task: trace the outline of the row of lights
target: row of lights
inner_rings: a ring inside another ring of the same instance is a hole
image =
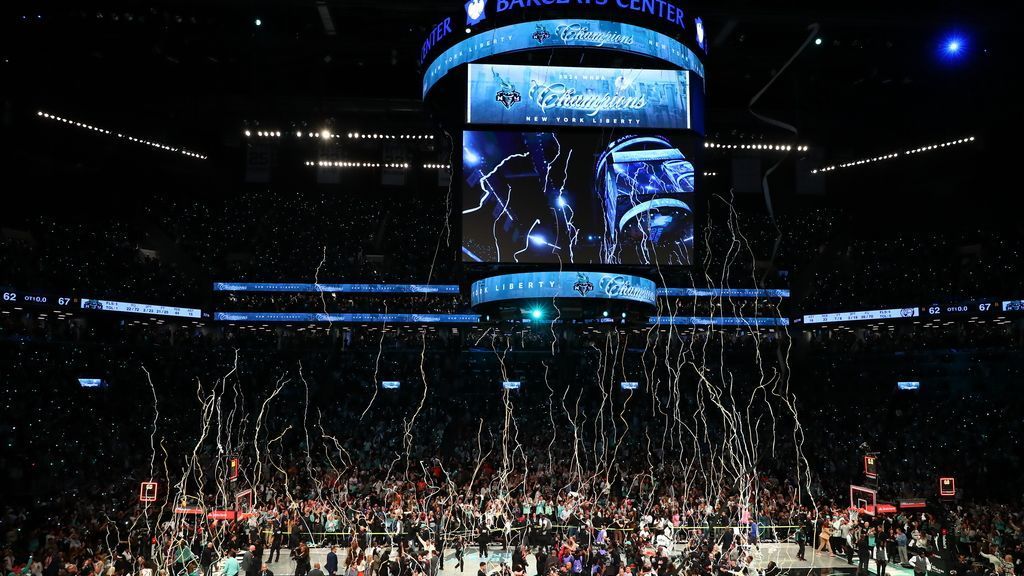
[[[724,144],[707,141],[705,143],[705,148],[718,149],[757,150],[780,151],[787,152],[795,150],[799,152],[805,152],[809,150],[809,146],[805,145],[777,144]]]
[[[374,168],[403,169],[408,169],[410,165],[407,163],[386,163],[364,162],[338,161],[331,161],[322,160],[318,161],[306,161],[304,165],[308,166],[342,168]]]
[[[376,168],[381,166],[379,163],[367,162],[335,161],[327,161],[321,160],[319,161],[306,161],[305,165],[309,166],[343,168]]]
[[[706,171],[705,173],[704,171],[704,176],[707,177],[717,176],[717,172],[711,171]]]
[[[381,134],[377,133],[369,134],[364,134],[357,132],[350,132],[346,136],[351,139],[382,139],[405,140],[421,140],[434,139],[434,135],[424,134]]]
[[[971,136],[964,138],[953,140],[938,144],[924,146],[917,148],[900,152],[896,152],[879,156],[828,166],[810,171],[813,175],[821,172],[827,172],[893,159],[903,156],[913,155],[948,147],[970,143],[975,141],[975,137]]]
[[[243,131],[244,136],[248,137],[271,138],[281,138],[284,134],[280,131],[263,131],[265,130],[252,131],[247,129]],[[338,137],[327,130],[324,130],[319,132],[309,132],[304,134],[302,131],[295,131],[295,137],[300,138],[307,136],[313,138],[319,137],[325,140]]]
[[[73,126],[112,136],[166,151],[179,153],[186,156],[203,160],[207,159],[207,156],[187,150],[166,145],[161,143],[135,137],[120,133],[115,133],[109,130],[55,115],[42,111],[38,111],[37,116],[43,118],[60,122]]]
[[[935,145],[930,145],[906,151],[905,154],[909,155],[916,154],[941,148],[963,144],[975,141],[975,137],[971,136],[970,137],[958,139]]]
[[[311,167],[340,167],[342,168],[355,167],[380,168],[379,167],[395,169],[410,169],[410,163],[384,163],[362,162],[340,161],[321,160],[319,161],[306,161],[305,165]],[[422,164],[422,169],[451,170],[450,164],[428,164]]]
[[[384,139],[397,140],[430,140],[434,139],[434,135],[424,134],[383,134],[377,133],[369,134],[365,134],[357,132],[348,132],[346,138],[353,139],[367,139],[380,140]],[[304,135],[310,138],[320,137],[325,140],[343,137],[342,135],[333,133],[329,130],[325,129],[318,132],[309,132],[305,133],[299,129],[295,133],[296,138],[303,138]],[[269,130],[254,130],[245,129],[243,133],[245,137],[274,138],[280,138],[284,135],[281,131]]]

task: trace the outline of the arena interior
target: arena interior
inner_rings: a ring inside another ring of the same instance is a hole
[[[0,214],[0,544],[6,576],[830,576],[1012,576],[1024,572],[1024,273],[1024,229],[1014,167],[1022,125],[1009,7],[954,0],[939,3],[661,0],[162,0],[8,1],[1,7],[3,173]]]

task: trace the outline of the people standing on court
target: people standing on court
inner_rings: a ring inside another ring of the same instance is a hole
[[[907,535],[902,528],[897,528],[896,538],[895,539],[899,557],[899,561],[901,564],[905,564],[909,561],[908,552],[908,539]]]
[[[209,541],[200,554],[200,564],[203,576],[212,576],[212,570],[218,558],[218,556],[213,541]]]
[[[456,538],[454,545],[455,563],[455,568],[460,572],[464,572],[465,564],[464,560],[465,552],[465,544],[463,538],[460,536]]]
[[[801,561],[805,561],[805,555],[806,541],[807,539],[804,527],[801,524],[796,530],[795,538],[798,545],[797,559]]]
[[[292,559],[296,562],[295,576],[306,576],[310,571],[310,554],[308,546],[304,543],[299,543],[297,547],[291,550]]]
[[[240,568],[239,562],[235,556],[236,550],[233,548],[229,548],[221,573],[221,576],[239,576]]]
[[[869,542],[868,532],[862,531],[859,536],[857,543],[858,566],[857,571],[858,574],[868,574],[869,561],[871,548]]]
[[[821,530],[819,536],[819,545],[816,551],[826,552],[833,554],[832,546],[830,541],[832,532],[831,525],[827,520],[821,524]]]
[[[876,538],[874,549],[874,557],[876,564],[876,572],[877,576],[885,576],[885,572],[888,560],[887,542],[883,534],[878,534]]]
[[[482,525],[477,539],[478,549],[478,557],[481,559],[488,557],[488,546],[489,536],[487,526]]]
[[[240,565],[240,569],[245,576],[257,576],[259,569],[259,564],[255,557],[255,552],[256,548],[254,545],[250,545],[243,555]]]
[[[268,559],[267,560],[269,564],[280,560],[280,552],[284,538],[283,525],[279,518],[275,518],[271,525],[271,529],[270,550]]]
[[[338,568],[338,557],[336,551],[336,546],[332,545],[326,557],[325,568],[329,576],[335,576]]]

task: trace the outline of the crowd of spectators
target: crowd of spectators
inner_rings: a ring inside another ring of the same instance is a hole
[[[925,557],[959,574],[1021,572],[1021,400],[1011,387],[1021,377],[1021,326],[1013,321],[803,331],[792,339],[785,330],[646,330],[632,326],[543,327],[264,326],[89,317],[5,309],[0,317],[2,482],[5,573],[41,576],[174,576],[232,570],[229,558],[239,551],[247,576],[257,576],[263,548],[287,548],[296,558],[296,576],[311,574],[307,544],[343,547],[330,575],[429,576],[444,562],[496,546],[513,550],[508,564],[484,567],[503,576],[576,576],[751,574],[760,541],[786,540],[802,547],[822,547],[864,567]],[[247,190],[208,202],[160,196],[133,222],[78,223],[45,217],[12,223],[0,235],[0,284],[70,294],[239,311],[466,312],[467,302],[450,296],[360,297],[336,294],[215,294],[208,289],[212,281],[455,283],[458,228],[444,229],[444,204],[413,195],[398,202],[322,192]],[[1020,296],[1020,231],[951,232],[922,238],[918,233],[867,234],[825,210],[798,214],[728,216],[728,225],[703,228],[695,269],[665,271],[668,285],[791,286],[798,311],[917,305],[935,299]],[[849,508],[848,487],[861,480],[860,457],[869,452],[878,455],[880,498],[933,497],[938,476],[955,475],[968,495],[953,503],[931,499],[927,512],[870,516]],[[676,315],[780,314],[778,301],[669,300]],[[212,523],[172,511],[179,506],[205,510],[233,507],[238,485],[253,488],[255,504],[245,519]],[[139,481],[160,479],[161,500],[146,507],[136,501]],[[226,481],[228,455],[237,455],[242,471],[235,484]],[[922,381],[922,391],[907,394],[894,388],[901,377]],[[646,388],[634,393],[617,388],[620,380],[636,380]],[[81,388],[79,378],[102,379],[105,388]],[[519,392],[501,389],[506,380],[524,384]],[[382,390],[384,380],[400,382],[399,390]]]
[[[226,292],[217,298],[216,309],[225,311],[324,312],[336,313],[353,312],[378,313],[470,313],[469,304],[460,294],[445,295],[431,294],[389,295],[385,297],[373,294],[314,293],[310,292],[286,293],[260,293]]]
[[[395,202],[369,197],[349,197],[327,192],[283,192],[263,190],[240,192],[234,196],[199,203],[171,195],[154,197],[143,214],[136,214],[131,223],[114,216],[88,222],[45,216],[14,220],[0,219],[0,286],[113,298],[132,297],[146,302],[199,307],[208,300],[212,281],[320,281],[434,283],[452,280],[458,239],[456,229],[442,230],[444,204],[413,195]]]
[[[27,220],[0,221],[0,285],[101,297],[128,297],[168,304],[200,307],[209,301],[211,281],[277,281],[457,283],[458,226],[444,227],[444,203],[413,195],[396,203],[372,197],[343,197],[320,191],[283,192],[245,189],[227,197],[200,203],[167,195],[157,195],[142,215],[130,223],[112,217],[99,224],[42,216]],[[1015,265],[1024,253],[1020,229],[952,230],[928,234],[912,230],[865,230],[860,222],[827,210],[804,210],[779,215],[774,220],[756,212],[736,213],[700,228],[697,265],[690,270],[666,269],[657,272],[670,285],[753,285],[792,288],[794,308],[802,313],[875,307],[914,306],[981,298],[1019,298],[1022,278]],[[288,297],[283,306],[302,306]]]
[[[2,341],[3,433],[6,493],[34,496],[9,503],[3,519],[13,569],[37,561],[43,571],[136,574],[140,562],[152,570],[202,571],[203,546],[212,541],[218,557],[256,542],[271,548],[276,531],[285,550],[301,550],[299,543],[350,545],[354,529],[357,544],[340,555],[373,572],[388,548],[400,570],[430,572],[432,548],[455,550],[526,546],[531,571],[663,574],[677,568],[692,574],[751,571],[753,539],[818,542],[822,527],[838,522],[833,550],[860,558],[869,537],[873,563],[879,546],[898,559],[901,533],[934,555],[931,561],[969,573],[1018,571],[1021,516],[1016,484],[1005,479],[1022,477],[1015,449],[1021,432],[1019,399],[1005,392],[899,395],[879,384],[875,367],[855,368],[864,352],[808,348],[816,359],[794,369],[790,386],[799,402],[798,421],[811,481],[801,486],[790,424],[778,421],[775,458],[757,462],[758,477],[739,482],[701,469],[685,457],[702,443],[652,417],[658,393],[643,394],[638,402],[594,391],[585,374],[599,375],[612,357],[623,366],[644,366],[643,348],[619,332],[583,338],[556,363],[536,356],[543,347],[509,348],[486,332],[454,337],[451,331],[410,331],[384,336],[368,329],[350,331],[350,342],[312,335],[303,346],[278,348],[269,334],[239,335],[185,326],[178,341],[136,339],[142,333],[169,331],[169,327],[136,325],[112,331],[87,329],[74,340],[7,333]],[[848,511],[848,485],[859,478],[860,456],[868,449],[880,455],[880,499],[934,495],[938,475],[953,474],[970,496],[948,507],[933,501],[927,515],[869,517]],[[224,473],[222,443],[242,454],[242,481],[256,489],[256,520],[232,524],[174,523],[168,511],[183,494],[214,510],[232,501],[224,483],[183,472],[195,451],[194,465],[213,479]],[[704,361],[680,351],[713,375],[720,360],[740,383],[756,375],[753,348],[733,339],[721,351],[706,339],[691,348],[705,349]],[[159,477],[164,501],[145,510],[136,505],[138,481]],[[204,423],[203,397],[218,398],[217,416],[236,424],[205,423],[215,440],[196,443]],[[988,364],[994,379],[1012,380],[1019,353]],[[682,415],[696,409],[700,400],[681,383],[664,388],[680,394]],[[504,394],[495,384],[502,377],[522,378],[526,389]],[[100,375],[109,389],[80,389],[77,377]],[[402,383],[398,392],[385,392],[374,385],[386,375]],[[284,381],[279,395],[264,414],[262,401]],[[609,339],[622,339],[622,351],[605,355]],[[597,432],[600,426],[623,426],[610,439]],[[711,426],[707,442],[715,446],[724,432]],[[778,343],[764,342],[762,356],[771,356]],[[82,480],[68,487],[68,469]]]

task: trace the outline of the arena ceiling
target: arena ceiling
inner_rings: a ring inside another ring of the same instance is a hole
[[[53,159],[83,158],[81,165],[108,167],[124,156],[46,131],[30,118],[40,109],[209,151],[212,157],[226,157],[241,147],[240,128],[247,122],[297,123],[313,128],[327,119],[359,129],[431,128],[419,101],[418,49],[429,29],[452,8],[452,1],[422,0],[248,2],[243,0],[138,2],[41,3],[20,1],[4,3],[0,54],[6,82],[3,122],[12,138],[21,142],[15,160],[45,171]],[[794,137],[755,118],[748,109],[751,98],[774,78],[818,24],[821,44],[810,44],[758,102],[757,112],[798,127],[800,141],[811,144],[813,161],[821,165],[972,134],[986,134],[984,150],[976,159],[987,163],[973,175],[983,177],[1004,158],[1000,142],[1009,137],[1022,115],[1013,107],[1008,68],[1013,60],[1007,20],[970,2],[944,2],[923,12],[908,4],[885,2],[686,2],[689,9],[703,16],[709,37],[707,138],[720,141],[768,141]],[[940,56],[940,45],[951,34],[961,34],[969,43],[962,59],[951,61]],[[150,164],[175,172],[181,159],[161,158]],[[878,175],[847,182],[850,191],[860,191]]]

